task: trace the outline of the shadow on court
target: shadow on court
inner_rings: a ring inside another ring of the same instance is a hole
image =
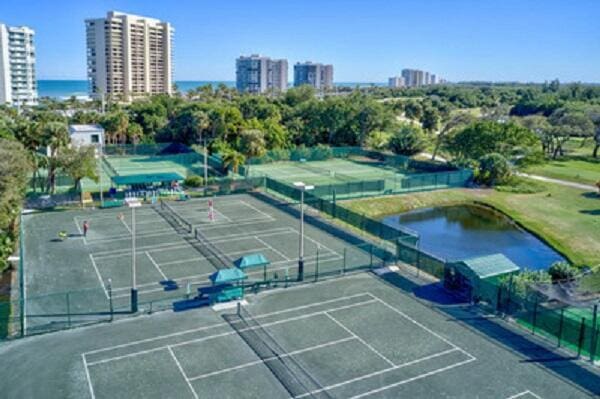
[[[499,317],[487,315],[478,307],[473,305],[443,306],[437,301],[429,301],[426,295],[417,295],[422,292],[437,291],[430,285],[438,285],[437,290],[444,290],[437,284],[431,284],[427,286],[420,285],[396,273],[390,273],[379,277],[387,283],[417,297],[422,300],[435,311],[449,316],[448,321],[458,323],[486,340],[491,342],[523,357],[522,363],[533,363],[543,368],[554,376],[594,397],[600,396],[600,376],[581,362],[577,356],[569,356],[559,352],[545,343],[541,339],[528,334],[525,330],[516,330],[520,327],[509,325]],[[437,293],[432,298],[438,298]]]

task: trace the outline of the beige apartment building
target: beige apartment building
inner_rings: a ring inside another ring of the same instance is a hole
[[[90,95],[96,98],[107,96],[116,100],[129,102],[137,97],[158,94],[173,94],[172,39],[174,30],[169,23],[150,18],[113,11],[109,11],[106,18],[86,19],[87,64]]]

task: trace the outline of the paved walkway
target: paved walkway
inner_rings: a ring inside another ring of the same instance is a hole
[[[592,185],[583,184],[559,179],[545,177],[543,176],[529,174],[523,173],[517,173],[518,175],[541,181],[548,182],[570,187],[584,190],[589,191],[596,191],[599,189]]]

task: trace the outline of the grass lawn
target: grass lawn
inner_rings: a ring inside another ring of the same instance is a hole
[[[582,183],[593,185],[600,180],[600,158],[595,159],[590,156],[579,156],[575,157],[566,157],[563,159],[549,161],[545,164],[528,167],[525,171],[527,173]]]
[[[533,194],[521,194],[475,189],[455,189],[373,198],[344,201],[343,206],[375,218],[381,218],[387,215],[400,213],[419,208],[477,202],[491,206],[508,215],[529,230],[543,239],[575,264],[582,265],[600,265],[600,198],[595,194],[553,184],[544,184],[544,191]]]

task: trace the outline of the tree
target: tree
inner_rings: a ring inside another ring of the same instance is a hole
[[[107,141],[111,144],[121,143],[124,144],[127,138],[127,130],[129,123],[129,118],[127,114],[121,110],[120,110],[106,114],[101,123],[105,131],[107,137]]]
[[[42,127],[43,143],[48,149],[47,165],[48,171],[47,186],[46,188],[49,193],[54,194],[56,185],[56,173],[60,165],[59,157],[60,153],[69,143],[68,128],[66,124],[62,122],[48,122]]]
[[[554,112],[549,119],[553,127],[552,134],[554,145],[554,150],[552,155],[553,159],[563,155],[563,145],[574,137],[591,137],[594,133],[594,126],[590,117],[583,112],[577,110],[573,110],[565,108],[561,108]]]
[[[388,148],[389,144],[392,134],[387,132],[381,131],[372,131],[367,138],[365,142],[366,147],[369,148],[380,151]]]
[[[497,153],[490,153],[492,154],[485,155],[479,159],[479,164],[475,178],[478,183],[490,186],[505,183],[511,175],[511,167],[505,157]]]
[[[28,176],[31,169],[27,152],[21,144],[15,140],[1,138],[0,141],[0,271],[5,270],[8,265],[7,257],[14,251],[14,247],[18,237],[17,221],[25,194]]]
[[[210,125],[210,121],[208,115],[203,111],[199,110],[194,112],[193,113],[193,122],[197,137],[197,143],[203,146],[203,136]]]
[[[440,115],[436,108],[430,107],[425,108],[421,117],[421,121],[422,127],[425,131],[431,134],[438,130],[440,122]]]
[[[222,154],[223,166],[228,169],[231,169],[234,173],[238,173],[239,166],[243,164],[246,159],[243,154],[239,152],[234,150],[230,150]]]
[[[421,128],[413,125],[403,124],[398,131],[395,132],[391,138],[389,144],[390,149],[395,153],[401,155],[412,156],[424,150],[426,146],[426,138]]]
[[[74,180],[74,190],[79,191],[81,195],[81,200],[83,203],[83,194],[81,188],[81,180],[84,178],[88,178],[96,182],[100,181],[97,172],[95,153],[95,148],[91,146],[83,146],[75,148],[67,148],[61,153],[60,160],[61,169]]]
[[[528,152],[522,150],[539,146],[539,139],[533,132],[526,128],[511,122],[505,123],[500,123],[492,121],[478,121],[467,126],[456,133],[447,143],[447,147],[451,154],[460,159],[478,159],[487,154],[495,152],[499,153],[505,157],[515,156],[517,153]]]
[[[439,150],[444,143],[448,135],[454,130],[460,127],[465,126],[472,122],[475,118],[469,113],[461,112],[453,115],[448,118],[443,124],[436,138],[435,146],[432,155],[432,160],[436,160],[435,159]]]
[[[593,157],[597,159],[598,151],[600,148],[600,126],[599,124],[596,130],[594,138],[595,142],[595,145],[593,151]]]
[[[265,140],[264,133],[257,129],[246,129],[241,132],[240,135],[239,145],[240,151],[243,154],[248,158],[259,157],[264,155],[266,151],[265,144]]]
[[[405,116],[410,119],[415,120],[420,120],[422,116],[423,112],[423,108],[420,103],[411,100],[404,105],[404,108]]]
[[[539,137],[544,154],[550,154],[553,152],[553,148],[552,127],[548,121],[548,119],[542,115],[531,115],[521,118],[516,118],[517,122],[533,132]]]
[[[127,127],[126,134],[128,141],[132,143],[133,144],[138,144],[141,140],[144,134],[143,129],[140,125],[134,122],[131,122]]]

